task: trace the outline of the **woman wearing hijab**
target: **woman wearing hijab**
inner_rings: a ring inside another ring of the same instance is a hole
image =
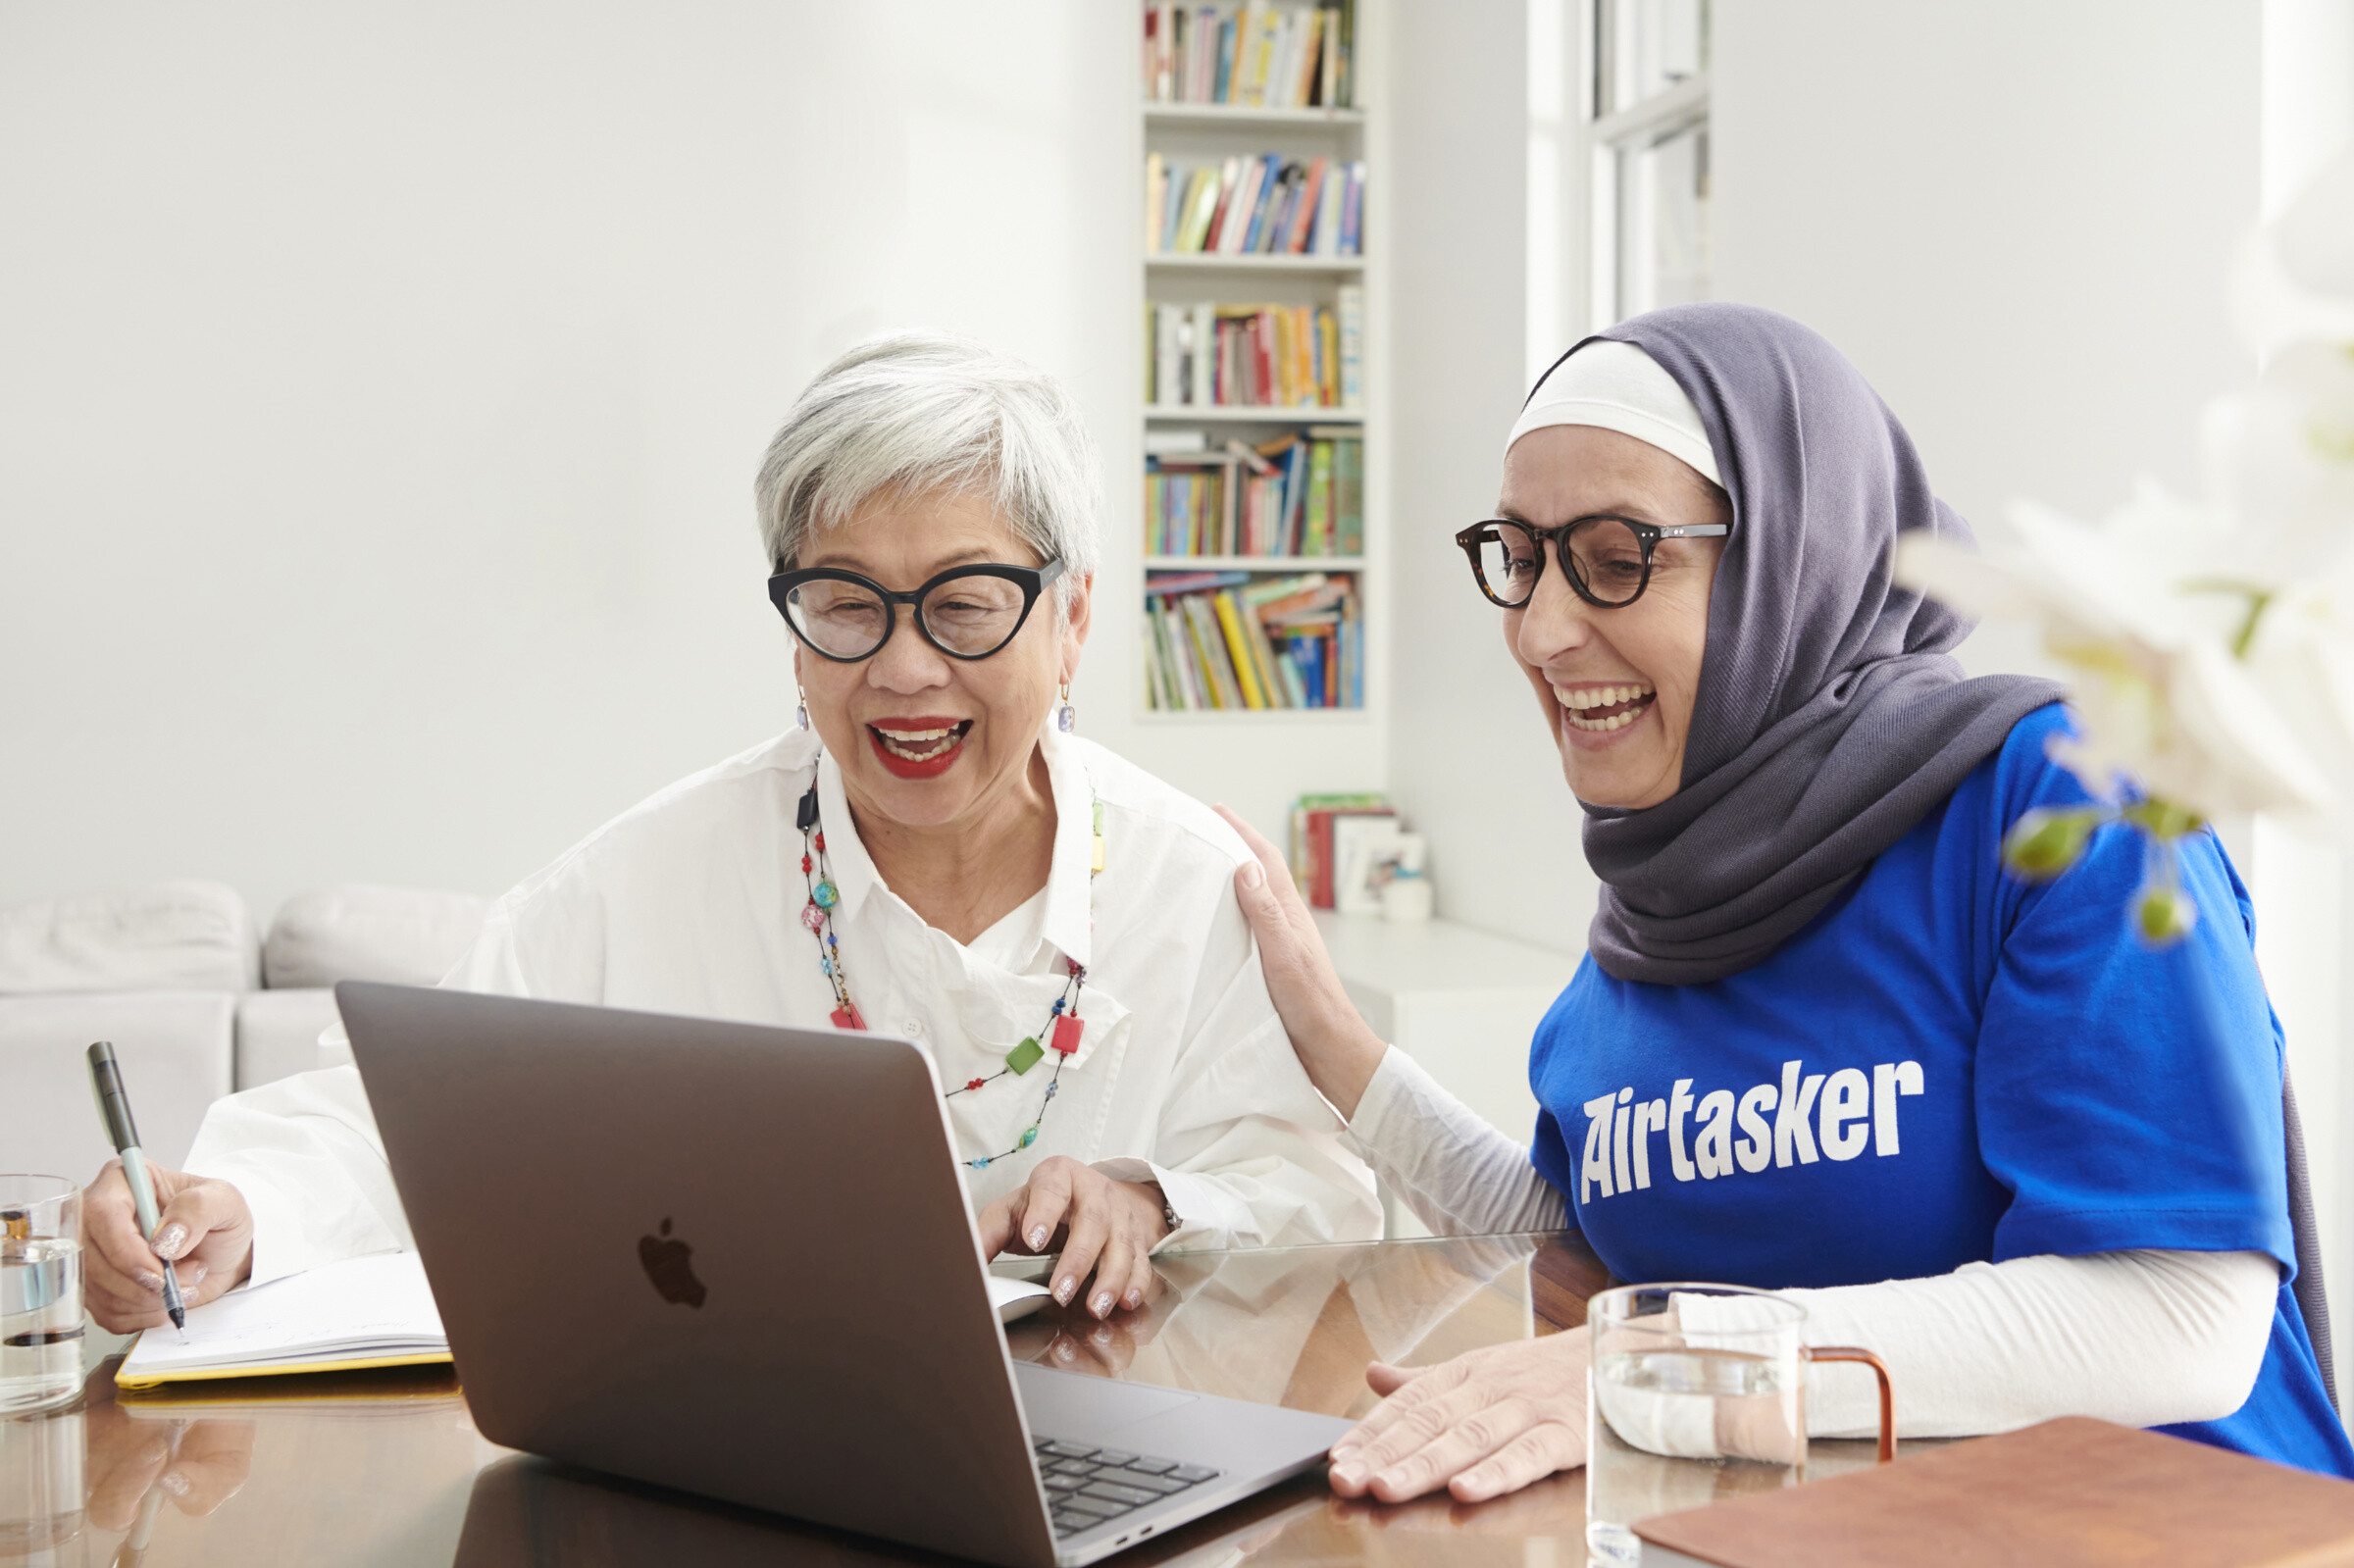
[[[1377,1171],[1435,1230],[1467,1234],[1575,1225],[1617,1279],[1718,1281],[1788,1291],[1816,1340],[1872,1347],[1891,1368],[1904,1436],[1983,1435],[2070,1413],[2154,1428],[2323,1472],[2354,1476],[2354,1458],[2298,1294],[2279,1037],[2254,965],[2247,895],[2210,831],[2182,841],[2182,879],[2203,917],[2179,944],[2151,948],[2127,928],[2143,851],[2129,829],[2106,828],[2067,877],[2034,886],[2004,874],[1998,846],[2023,812],[2087,798],[2046,749],[2071,732],[2056,686],[2015,676],[1968,680],[1950,655],[1969,624],[1892,582],[1889,558],[1901,530],[1969,540],[1965,523],[1935,498],[1907,434],[1854,368],[1811,329],[1769,312],[1718,303],[1660,310],[1585,340],[1547,373],[1510,436],[1497,516],[1458,534],[1558,745],[1601,891],[1584,964],[1539,1027],[1529,1070],[1542,1114],[1526,1150],[1479,1121],[1367,1029],[1349,1004],[1271,845],[1236,881],[1296,1050]],[[1583,1462],[1588,1345],[1582,1329],[1409,1372],[1375,1364],[1367,1378],[1387,1400],[1334,1450],[1336,1490],[1395,1501],[1442,1487],[1474,1501]],[[1813,1436],[1868,1436],[1876,1395],[1830,1374],[1807,1405]],[[1739,1329],[1741,1306],[1684,1295],[1685,1327]]]
[[[805,1028],[874,1029],[920,1041],[933,1054],[986,1251],[1057,1252],[1050,1290],[1100,1319],[1146,1296],[1154,1249],[1324,1242],[1379,1235],[1371,1179],[1287,1047],[1229,881],[1246,852],[1208,809],[1074,733],[1069,691],[1085,644],[1099,545],[1095,454],[1069,393],[1038,370],[961,339],[908,333],[860,345],[819,374],[774,437],[755,488],[772,601],[790,629],[802,706],[794,730],[675,784],[609,823],[505,895],[445,984],[466,989]],[[162,1323],[162,1258],[178,1258],[193,1305],[232,1288],[412,1242],[357,1071],[346,1066],[262,1086],[212,1106],[183,1172],[157,1171],[164,1206],[152,1246],[138,1229],[119,1166],[109,1164],[87,1193],[91,1312],[117,1333]]]

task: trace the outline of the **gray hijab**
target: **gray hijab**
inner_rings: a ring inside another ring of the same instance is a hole
[[[1585,806],[1584,850],[1603,886],[1588,944],[1600,968],[1616,979],[1659,984],[1711,983],[1761,962],[1842,894],[1869,864],[1938,806],[2024,715],[2063,696],[2058,684],[2016,675],[1969,679],[1949,652],[1972,627],[1969,619],[1893,583],[1889,565],[1897,532],[1917,529],[1970,544],[1969,526],[1933,495],[1909,435],[1854,367],[1815,331],[1786,317],[1755,307],[1711,302],[1653,311],[1597,334],[1642,347],[1697,406],[1732,504],[1734,525],[1712,590],[1707,643],[1678,792],[1659,805],[1637,810]]]

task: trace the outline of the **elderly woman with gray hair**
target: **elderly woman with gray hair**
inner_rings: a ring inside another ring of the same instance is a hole
[[[1069,397],[1038,371],[953,338],[897,335],[855,348],[818,375],[772,442],[755,488],[774,603],[791,629],[802,701],[793,731],[674,784],[600,829],[502,898],[447,985],[468,989],[789,1025],[881,1030],[922,1042],[936,1057],[987,1251],[1060,1252],[1051,1290],[1100,1317],[1145,1299],[1156,1246],[1304,1243],[1378,1236],[1372,1180],[1289,1048],[1229,881],[1249,851],[1213,813],[1073,733],[1069,690],[1087,638],[1098,551],[1095,455]],[[182,1173],[158,1172],[165,1207],[152,1245],[141,1239],[117,1167],[90,1189],[89,1296],[98,1321],[117,1332],[163,1322],[159,1260],[176,1257],[194,1301],[335,1259],[411,1244],[357,1072],[343,1067],[273,1084],[215,1104]]]

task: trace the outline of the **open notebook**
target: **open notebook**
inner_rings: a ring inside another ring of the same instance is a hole
[[[144,1332],[115,1376],[119,1387],[136,1389],[182,1380],[331,1371],[449,1361],[450,1351],[420,1261],[414,1252],[374,1254],[292,1275],[253,1289],[232,1291],[188,1312],[185,1342],[169,1327]]]
[[[188,1312],[185,1342],[169,1328],[144,1332],[115,1376],[118,1387],[136,1390],[175,1381],[331,1371],[447,1362],[452,1358],[420,1260],[414,1252],[375,1254],[329,1265],[248,1290],[234,1290]],[[1009,1322],[1045,1304],[1049,1294],[1039,1285],[990,1276],[990,1296],[1000,1320]]]

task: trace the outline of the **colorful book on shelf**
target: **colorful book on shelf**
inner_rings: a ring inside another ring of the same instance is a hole
[[[1303,572],[1248,578],[1246,574],[1153,574],[1148,578],[1147,611],[1153,632],[1145,639],[1147,702],[1152,708],[1326,709],[1353,705],[1347,668],[1356,585],[1352,576]],[[1184,591],[1167,591],[1172,583],[1186,584]]]
[[[1398,812],[1378,793],[1304,795],[1295,803],[1291,820],[1290,864],[1294,879],[1313,908],[1335,908],[1335,822],[1341,819],[1367,818],[1395,818]]]
[[[1145,234],[1149,253],[1352,257],[1362,253],[1357,238],[1366,166],[1362,160],[1332,164],[1320,156],[1305,163],[1271,152],[1181,167],[1157,150],[1147,154],[1145,177]]]
[[[1362,286],[1356,284],[1342,284],[1335,290],[1340,361],[1340,406],[1354,409],[1362,405],[1364,296]]]
[[[1354,92],[1355,0],[1324,0],[1316,5],[1282,6],[1253,0],[1242,5],[1156,4],[1144,9],[1143,90],[1151,101],[1282,109],[1350,106]]]

